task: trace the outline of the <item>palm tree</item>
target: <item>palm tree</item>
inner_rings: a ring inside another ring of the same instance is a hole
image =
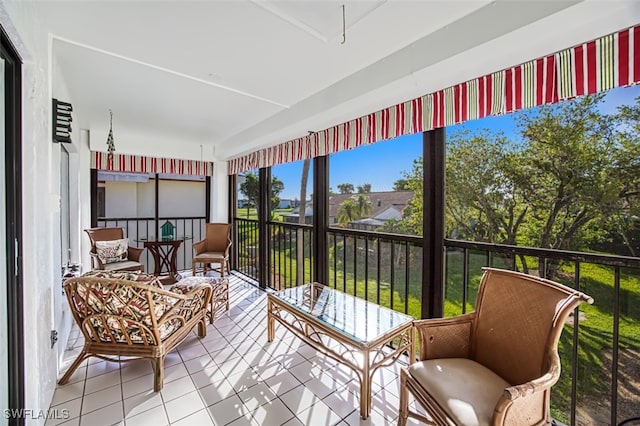
[[[365,194],[361,193],[356,196],[351,197],[355,199],[358,207],[357,211],[358,215],[358,219],[371,213],[373,209],[373,204],[370,198]]]
[[[350,197],[339,205],[337,213],[338,222],[344,226],[349,222],[358,219],[358,213],[359,207],[357,202],[354,197]]]

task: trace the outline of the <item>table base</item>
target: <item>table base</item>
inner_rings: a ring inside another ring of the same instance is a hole
[[[358,376],[360,383],[360,414],[362,419],[367,419],[371,411],[371,392],[372,376],[378,368],[391,365],[404,353],[408,351],[410,360],[414,359],[414,331],[411,323],[390,332],[369,343],[361,343],[353,340],[333,329],[324,325],[310,317],[294,311],[271,295],[268,295],[267,308],[267,324],[268,342],[272,342],[275,336],[275,321],[277,321],[299,338],[320,352],[351,368]],[[395,347],[391,348],[386,345],[394,343]],[[331,342],[335,342],[332,346],[328,346]]]

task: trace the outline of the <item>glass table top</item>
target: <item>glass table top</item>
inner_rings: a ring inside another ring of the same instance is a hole
[[[314,317],[319,321],[358,342],[365,343],[370,342],[396,328],[411,322],[413,318],[409,316],[364,300],[317,283],[312,283],[276,292],[271,295],[295,310]]]

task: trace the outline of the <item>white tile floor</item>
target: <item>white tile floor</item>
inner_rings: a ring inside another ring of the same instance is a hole
[[[373,383],[373,408],[371,416],[364,422],[359,417],[359,386],[357,377],[351,370],[320,354],[281,327],[277,329],[276,338],[271,344],[266,341],[266,297],[264,292],[236,277],[232,277],[230,286],[231,310],[207,327],[207,336],[201,340],[194,334],[166,357],[164,386],[160,393],[153,392],[153,376],[149,361],[142,361],[120,364],[89,358],[76,372],[67,385],[57,387],[50,409],[68,410],[68,420],[48,421],[46,425],[169,425],[287,425],[383,425],[396,424],[398,411],[399,364],[378,370]],[[76,329],[68,345],[66,366],[74,359],[83,344],[83,337]]]

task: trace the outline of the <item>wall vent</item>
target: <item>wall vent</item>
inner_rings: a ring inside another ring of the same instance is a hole
[[[72,104],[60,101],[54,98],[53,101],[53,124],[52,122],[53,140],[54,143],[71,143],[71,135],[72,127],[71,129],[72,116],[71,114],[73,110]]]

